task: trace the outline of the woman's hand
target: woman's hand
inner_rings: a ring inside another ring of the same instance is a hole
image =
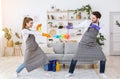
[[[47,33],[42,33],[42,36],[44,36],[48,38],[52,37]]]

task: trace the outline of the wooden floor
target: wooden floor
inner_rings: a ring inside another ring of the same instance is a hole
[[[23,57],[0,57],[0,79],[12,79],[13,73],[15,73],[16,68],[22,63],[23,59]],[[106,70],[105,74],[110,78],[108,79],[120,79],[120,56],[108,56],[107,59]],[[98,63],[98,68],[94,70],[98,73],[96,74],[99,74],[99,65]]]
[[[107,57],[106,70],[105,74],[110,78],[108,79],[120,79],[120,56],[111,56]],[[97,68],[96,70],[98,74],[99,70],[99,69]]]

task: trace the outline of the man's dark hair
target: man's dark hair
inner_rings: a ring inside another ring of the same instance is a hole
[[[100,12],[96,11],[94,11],[91,13],[97,17],[97,18],[101,18],[101,16],[102,16]]]

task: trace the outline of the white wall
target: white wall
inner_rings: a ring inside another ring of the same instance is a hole
[[[16,31],[20,32],[22,20],[25,15],[30,15],[32,17],[37,16],[39,19],[38,23],[39,22],[43,24],[43,31],[47,32],[46,31],[46,10],[49,10],[52,5],[54,5],[58,8],[63,9],[75,9],[81,7],[83,5],[90,4],[93,9],[93,10],[97,10],[101,12],[103,16],[102,17],[101,22],[102,22],[104,27],[101,29],[103,34],[104,34],[107,40],[105,41],[105,45],[103,49],[106,55],[109,55],[110,52],[109,47],[110,49],[109,44],[110,46],[109,41],[110,35],[109,31],[110,27],[109,22],[109,12],[111,12],[120,11],[120,10],[119,6],[120,7],[119,3],[120,5],[120,0],[2,0],[3,14],[3,26],[7,26],[12,28],[13,30],[13,27]],[[46,42],[46,39],[44,38],[42,38],[42,41]]]
[[[1,32],[2,24],[2,14],[1,10],[2,12],[2,7],[0,6],[0,56],[2,56],[2,52],[1,54],[2,50],[2,30]],[[0,5],[2,4],[1,1],[1,0],[0,1]]]

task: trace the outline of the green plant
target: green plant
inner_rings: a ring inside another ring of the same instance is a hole
[[[48,22],[49,27],[53,27],[53,22]]]
[[[90,15],[92,11],[92,9],[90,5],[88,4],[89,5],[82,6],[82,7],[75,10],[74,13],[75,14],[81,14],[81,12],[87,12],[88,17],[86,18],[90,19]]]
[[[47,23],[52,25],[54,23],[51,22],[49,22]]]
[[[16,32],[15,33],[16,37],[20,39],[20,35]]]
[[[4,37],[8,40],[10,40],[12,37],[11,29],[9,27],[9,29],[6,27],[1,30],[4,31]]]
[[[116,26],[117,24],[119,28],[120,26],[120,22],[119,24],[118,20],[116,20]]]
[[[16,40],[15,45],[21,45],[23,43],[19,41],[17,41]]]
[[[99,33],[97,38],[96,41],[100,46],[104,45],[104,40],[106,40],[104,36],[100,33]]]
[[[15,31],[15,36],[19,39],[21,39],[20,35],[16,32]],[[17,41],[16,40],[15,45],[21,45],[23,43],[19,41]]]

